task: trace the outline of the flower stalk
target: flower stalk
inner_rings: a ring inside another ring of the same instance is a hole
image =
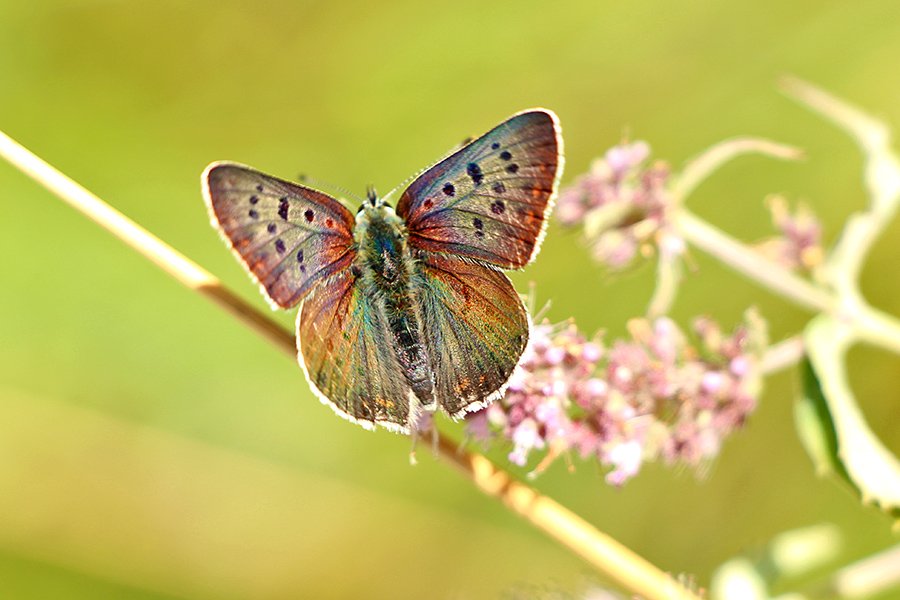
[[[469,451],[446,436],[440,435],[436,446],[440,460],[453,466],[485,493],[502,502],[514,512],[563,545],[632,594],[640,595],[649,600],[700,600],[697,596],[677,583],[673,578],[597,529],[564,507],[525,484],[518,481],[484,457]],[[59,197],[125,242],[189,288],[200,293],[238,319],[259,335],[274,345],[293,361],[297,358],[293,334],[224,287],[218,279],[101,200],[0,131],[0,155]]]

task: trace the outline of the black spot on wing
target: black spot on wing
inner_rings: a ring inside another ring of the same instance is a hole
[[[474,217],[472,223],[475,229],[474,235],[478,238],[482,238],[484,235],[484,225],[481,219],[477,217]]]
[[[473,162],[468,164],[466,168],[467,173],[473,182],[476,186],[481,184],[484,176],[478,164]]]

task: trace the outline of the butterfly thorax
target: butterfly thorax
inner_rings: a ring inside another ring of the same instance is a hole
[[[407,235],[406,228],[402,221],[389,206],[382,204],[373,207],[367,206],[357,214],[354,235],[360,261],[364,267],[364,273],[369,273],[375,277],[378,287],[395,288],[398,292],[407,287],[411,273],[406,267],[410,262],[408,255],[409,251],[406,243]]]
[[[369,296],[374,299],[375,309],[381,312],[390,331],[389,339],[411,388],[421,403],[427,407],[433,406],[433,376],[422,335],[421,317],[412,284],[415,266],[407,240],[407,230],[403,222],[390,207],[384,204],[377,204],[373,206],[366,206],[357,215],[354,236],[357,248],[356,264],[361,286],[368,290]]]

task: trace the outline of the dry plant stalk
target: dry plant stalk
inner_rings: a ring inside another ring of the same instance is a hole
[[[440,460],[454,467],[480,489],[544,532],[603,573],[613,584],[649,600],[699,600],[698,596],[681,585],[673,578],[553,500],[514,478],[482,455],[470,452],[446,436],[440,435],[436,447]],[[292,359],[297,358],[293,334],[224,287],[218,279],[8,137],[0,131],[0,155],[52,192],[135,249],[186,286],[200,293],[248,326],[254,332],[274,345]]]

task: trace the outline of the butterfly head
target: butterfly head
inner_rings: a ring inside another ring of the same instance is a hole
[[[381,229],[383,225],[398,235],[405,232],[405,227],[403,221],[396,213],[393,207],[385,201],[386,197],[377,197],[374,190],[370,188],[363,203],[356,214],[356,226],[354,230],[354,236],[358,238],[362,235],[365,235],[367,230],[373,229]]]
[[[368,185],[365,200],[365,204],[371,207],[376,207],[380,202],[376,192],[374,186]]]
[[[387,201],[393,193],[393,191],[384,196],[378,196],[374,186],[369,185],[361,204],[357,211],[356,221],[358,225],[364,214],[368,215],[365,219],[370,220],[374,219],[381,220],[389,213],[394,216],[393,218],[389,216],[385,218],[391,221],[395,218],[394,212],[393,205]]]
[[[377,209],[383,205],[393,209],[392,205],[386,202],[389,197],[393,194],[393,190],[387,196],[379,197],[373,185],[368,185],[365,198],[360,198],[362,202],[357,211],[357,216],[367,210]]]

